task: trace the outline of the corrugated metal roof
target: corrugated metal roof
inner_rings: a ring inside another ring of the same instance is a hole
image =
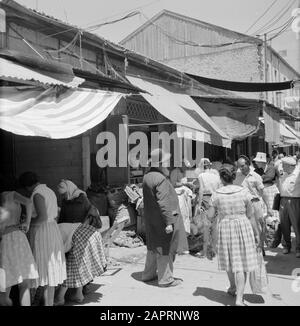
[[[64,81],[57,79],[31,68],[29,68],[19,64],[3,58],[0,58],[0,78],[4,79],[20,81],[22,82],[27,81],[32,81],[38,84],[55,85],[61,85],[73,88],[77,87],[85,81],[85,79],[81,78],[75,76],[70,78],[70,81]]]

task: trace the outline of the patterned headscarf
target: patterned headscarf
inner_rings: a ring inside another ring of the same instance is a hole
[[[86,196],[86,193],[78,188],[72,181],[62,179],[58,186],[58,190],[60,194],[64,194],[68,195],[66,197],[67,200],[72,200],[79,197],[81,194],[85,194]]]

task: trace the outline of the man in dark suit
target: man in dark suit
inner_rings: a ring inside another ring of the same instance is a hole
[[[146,234],[147,256],[144,270],[142,280],[146,282],[157,278],[159,287],[167,287],[181,285],[181,280],[173,278],[173,264],[177,253],[182,253],[188,249],[187,239],[182,217],[180,211],[177,195],[173,186],[167,178],[169,171],[167,167],[172,154],[166,153],[160,149],[156,149],[151,152],[150,166],[151,167],[148,173],[144,176],[143,185],[144,214]]]

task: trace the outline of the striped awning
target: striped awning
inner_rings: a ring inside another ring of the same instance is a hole
[[[12,133],[25,136],[38,136],[56,139],[70,138],[81,134],[97,125],[107,118],[119,101],[123,96],[123,94],[114,92],[82,89],[73,89],[54,87],[49,88],[45,91],[43,88],[31,87],[0,87],[0,128]]]

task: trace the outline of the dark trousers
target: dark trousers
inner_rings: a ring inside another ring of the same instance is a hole
[[[296,251],[300,253],[300,198],[281,197],[280,210],[279,212],[280,216],[280,225],[283,236],[285,242],[284,246],[291,249],[291,227],[292,225],[296,236]]]
[[[173,264],[175,260],[176,255],[174,254],[165,255],[161,255],[152,251],[148,250],[146,260],[145,267],[142,278],[143,281],[151,280],[158,276],[158,285],[165,285],[174,282],[173,273]]]

